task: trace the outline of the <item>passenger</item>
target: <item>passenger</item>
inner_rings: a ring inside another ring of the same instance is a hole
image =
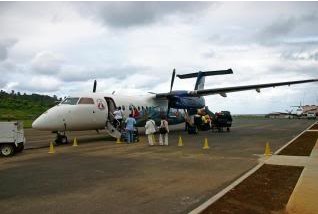
[[[133,143],[134,141],[133,137],[134,129],[134,125],[136,124],[136,120],[132,117],[132,114],[129,114],[129,116],[126,120],[125,122],[126,124],[127,139],[127,143]]]
[[[190,119],[187,112],[186,111],[184,115],[185,125],[185,131],[189,130],[188,129]]]
[[[148,119],[145,126],[145,133],[148,137],[148,142],[150,146],[153,146],[154,144],[154,134],[156,131],[156,127],[155,122],[150,118],[152,117],[148,117]]]
[[[208,128],[210,129],[211,127],[211,118],[209,114],[206,114],[205,116],[207,123]]]
[[[113,112],[115,120],[114,119],[114,124],[115,128],[116,128],[119,129],[117,128],[121,129],[123,117],[123,111],[122,111],[120,106],[119,106],[116,111]]]
[[[160,132],[159,139],[159,145],[164,145],[168,146],[168,135],[169,131],[168,122],[165,117],[164,115],[161,119],[161,123],[159,129],[159,134]],[[163,136],[161,135],[164,135],[164,143],[163,140]]]
[[[133,107],[132,114],[134,118],[138,118],[140,115],[140,114],[136,107]]]

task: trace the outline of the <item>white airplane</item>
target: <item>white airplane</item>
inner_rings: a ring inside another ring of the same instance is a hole
[[[296,116],[299,117],[303,116],[304,112],[303,105],[302,107],[301,101],[299,106],[290,106],[293,107],[297,107],[296,112]]]
[[[186,111],[188,115],[195,114],[197,110],[205,107],[205,101],[203,96],[218,94],[226,98],[227,93],[255,89],[259,94],[261,88],[265,88],[288,85],[314,82],[318,81],[318,79],[313,79],[252,85],[219,88],[209,89],[204,89],[205,76],[231,74],[234,72],[230,69],[226,70],[198,72],[189,74],[177,75],[180,79],[189,78],[197,78],[194,90],[187,91],[185,90],[172,90],[175,76],[175,68],[172,74],[170,92],[164,93],[150,93],[143,96],[130,96],[102,93],[96,93],[96,79],[94,83],[93,93],[85,93],[66,98],[62,102],[46,111],[33,122],[32,127],[39,130],[45,130],[55,132],[57,135],[55,142],[58,144],[63,143],[67,143],[66,131],[95,130],[101,130],[105,129],[111,136],[118,138],[122,135],[113,125],[114,118],[113,113],[117,107],[121,106],[126,117],[130,114],[133,109],[138,111],[139,115],[136,119],[138,128],[144,126],[149,115],[158,123],[162,116],[168,116],[169,124],[177,124],[185,122],[184,115]],[[175,113],[172,117],[170,113]]]

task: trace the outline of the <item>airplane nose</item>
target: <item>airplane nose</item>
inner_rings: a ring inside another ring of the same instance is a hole
[[[32,124],[32,128],[39,130],[46,131],[57,131],[64,130],[64,124],[62,119],[59,114],[59,109],[56,107],[54,107],[45,112],[36,119]]]
[[[35,120],[32,124],[32,128],[36,129],[40,129],[39,130],[43,128],[44,128],[44,122],[42,116],[41,116]]]

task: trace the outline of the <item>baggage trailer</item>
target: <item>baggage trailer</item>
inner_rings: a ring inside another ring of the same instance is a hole
[[[19,121],[14,121],[10,122],[0,122],[0,155],[6,157],[14,155],[15,153],[22,152],[24,148],[25,140],[23,126],[23,122]]]
[[[229,132],[232,125],[232,117],[229,111],[222,111],[220,112],[215,114],[212,120],[212,130],[213,132],[215,128],[216,129],[220,132],[223,131],[223,128],[226,128],[227,132]]]

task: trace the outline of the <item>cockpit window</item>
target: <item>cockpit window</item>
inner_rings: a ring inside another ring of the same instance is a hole
[[[70,98],[66,98],[61,104],[76,105],[78,100],[80,99],[77,97],[68,97]]]
[[[80,98],[80,101],[77,103],[80,104],[94,104],[94,102],[92,98],[84,97]]]

